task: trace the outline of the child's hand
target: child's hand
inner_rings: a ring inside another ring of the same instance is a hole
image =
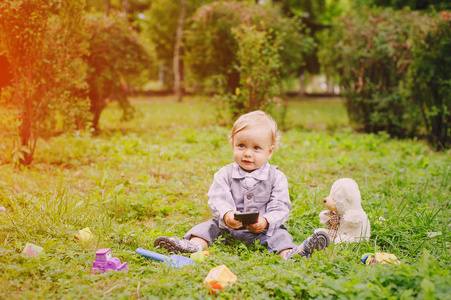
[[[230,211],[224,215],[224,221],[227,226],[228,227],[232,229],[238,229],[242,227],[243,225],[242,223],[234,218],[235,213],[240,213],[237,211],[234,212]]]
[[[258,234],[262,232],[263,230],[269,226],[268,221],[263,217],[259,217],[257,223],[251,224],[246,227],[246,229],[247,229],[253,233]]]

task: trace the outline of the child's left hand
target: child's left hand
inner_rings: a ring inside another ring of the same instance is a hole
[[[247,229],[253,233],[257,234],[261,233],[264,229],[268,227],[269,224],[268,223],[265,217],[259,217],[257,223],[251,224],[246,227],[246,229]]]

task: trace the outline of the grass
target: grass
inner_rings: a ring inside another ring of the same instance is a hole
[[[242,244],[224,245],[218,242],[209,248],[211,255],[205,262],[181,269],[170,269],[158,262],[136,255],[134,250],[139,247],[154,251],[153,240],[160,235],[181,236],[194,225],[210,218],[206,195],[214,174],[222,166],[232,161],[231,148],[227,144],[227,115],[218,122],[215,107],[204,99],[189,98],[182,104],[170,97],[154,99],[133,99],[139,115],[129,122],[120,122],[120,109],[110,105],[101,118],[102,134],[93,137],[88,131],[62,135],[46,141],[40,140],[32,167],[19,171],[10,164],[0,165],[0,206],[6,206],[6,212],[0,215],[0,299],[60,299],[197,299],[220,298],[226,299],[309,298],[332,299],[397,299],[402,298],[451,299],[450,230],[451,152],[434,152],[422,141],[392,140],[382,133],[378,135],[352,133],[341,100],[290,101],[283,123],[280,114],[276,117],[284,127],[283,143],[271,160],[288,176],[293,207],[287,225],[297,244],[320,226],[318,214],[323,209],[322,198],[327,195],[333,182],[340,177],[352,177],[359,184],[365,209],[372,225],[372,235],[369,243],[338,245],[316,254],[310,259],[285,261],[257,246],[249,248]],[[95,249],[110,247],[113,255],[128,263],[129,273],[112,272],[96,275],[90,275]],[[225,263],[239,279],[232,287],[213,295],[201,284],[209,269]],[[364,266],[360,260],[362,254],[373,251],[394,253],[402,262],[401,266],[385,265]],[[34,258],[25,258],[20,254],[27,241],[44,247],[46,253]],[[92,242],[82,243],[73,240],[74,233],[88,226],[96,237]],[[387,221],[379,220],[383,214]]]

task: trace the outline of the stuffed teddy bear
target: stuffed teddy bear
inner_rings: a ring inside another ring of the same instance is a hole
[[[329,210],[321,212],[319,216],[321,223],[329,227],[329,238],[336,244],[343,242],[358,242],[364,240],[368,241],[370,236],[370,224],[367,215],[362,208],[361,203],[361,197],[358,185],[353,179],[347,178],[342,178],[336,181],[335,181],[331,188],[330,195],[323,200],[325,205]]]

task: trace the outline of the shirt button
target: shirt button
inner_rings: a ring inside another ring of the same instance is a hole
[[[251,200],[249,199],[251,199],[253,195],[252,194],[248,194],[247,197],[247,199]]]

